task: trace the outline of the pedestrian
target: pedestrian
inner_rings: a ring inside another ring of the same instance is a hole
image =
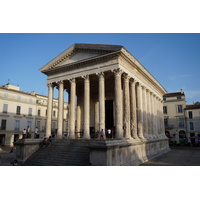
[[[13,162],[13,166],[18,166],[19,164],[18,165],[18,160],[16,158]]]
[[[112,136],[111,135],[111,129],[108,129],[107,133],[108,131],[108,138],[110,138],[110,140]]]
[[[24,129],[22,135],[23,135],[22,139],[25,139],[26,137],[26,129]]]
[[[12,166],[15,159],[14,148],[11,148],[10,153],[9,151],[10,162]]]
[[[48,145],[47,140],[47,138],[45,137],[42,142],[42,146],[43,148],[47,146]]]
[[[39,138],[38,135],[38,128],[36,126],[34,134],[35,136],[35,138]]]
[[[104,141],[104,136],[105,134],[103,130],[103,128],[100,133],[100,140],[103,139]]]
[[[52,138],[53,137],[49,136],[48,141],[48,147],[50,147],[52,143]]]
[[[31,132],[30,134],[31,130],[30,126],[29,125],[27,128],[27,138],[31,138],[30,137]]]

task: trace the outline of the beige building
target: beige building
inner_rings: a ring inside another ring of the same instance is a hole
[[[31,128],[32,138],[34,137],[34,133],[36,126],[42,138],[46,130],[47,102],[47,97],[39,94],[35,94],[35,92],[27,93],[20,91],[19,86],[15,86],[7,84],[0,88],[0,145],[8,145],[12,146],[14,141],[16,141],[22,134],[23,129],[27,129],[28,125]],[[57,126],[58,101],[59,99],[53,99],[53,108],[52,133],[56,132]],[[67,128],[67,124],[66,120],[67,116],[67,103],[64,103],[64,118],[63,129],[66,130]]]
[[[176,142],[178,145],[182,140],[182,138],[185,138],[186,134],[186,127],[185,114],[184,110],[186,107],[185,93],[181,90],[181,92],[169,93],[164,95],[163,98],[164,101],[163,106],[164,119],[165,129],[165,134],[170,137],[172,142]]]
[[[167,93],[164,88],[158,82],[138,61],[135,57],[128,52],[123,46],[117,45],[87,44],[74,44],[40,69],[41,72],[47,75],[48,97],[47,127],[46,132],[47,136],[51,134],[52,124],[53,92],[55,87],[59,89],[58,108],[58,138],[63,138],[63,99],[65,91],[69,94],[69,133],[68,138],[75,139],[75,132],[82,132],[81,139],[90,139],[92,132],[104,131],[111,129],[117,142],[115,141],[106,142],[103,149],[96,151],[96,145],[91,151],[91,162],[95,165],[132,165],[146,160],[162,153],[168,151],[168,140],[165,134],[163,112],[163,95]]]
[[[187,132],[188,142],[189,142],[194,145],[196,144],[200,144],[200,103],[198,102],[197,102],[193,105],[186,105],[185,112],[186,122]]]

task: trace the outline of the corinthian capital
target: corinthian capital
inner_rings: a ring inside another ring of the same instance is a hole
[[[70,84],[75,83],[76,83],[76,79],[74,78],[70,79],[69,80]]]
[[[81,77],[86,81],[89,81],[89,75],[86,75],[84,76]]]
[[[122,72],[123,71],[119,68],[117,69],[111,70],[114,72],[115,76],[121,76]]]

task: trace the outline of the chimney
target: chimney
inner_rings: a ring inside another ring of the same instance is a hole
[[[183,89],[180,90],[181,94],[184,94]]]

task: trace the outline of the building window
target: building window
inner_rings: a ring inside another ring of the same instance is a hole
[[[164,118],[164,123],[165,127],[168,127],[168,118]]]
[[[185,127],[184,126],[184,118],[179,118],[179,128]]]
[[[32,116],[32,108],[30,108],[29,107],[28,116]]]
[[[167,114],[167,106],[163,106],[163,113],[166,114]]]
[[[15,120],[15,131],[19,131],[20,129],[20,120]]]
[[[53,116],[56,117],[56,111],[53,111]]]
[[[181,99],[181,96],[178,96],[177,99]]]
[[[183,112],[182,107],[182,105],[178,105],[178,113],[182,113]]]
[[[194,126],[193,122],[190,122],[189,124],[190,130],[194,130]]]
[[[163,98],[163,101],[166,101],[166,98]]]
[[[40,116],[41,115],[41,111],[42,110],[38,109],[38,114],[36,115]]]
[[[193,119],[193,116],[192,111],[188,111],[188,113],[189,119]]]
[[[22,106],[17,106],[16,114],[19,115],[20,115],[21,107]]]
[[[1,124],[1,130],[6,130],[6,126],[7,120],[6,119],[2,119]]]
[[[8,104],[4,104],[3,107],[3,113],[7,113],[8,108]]]

